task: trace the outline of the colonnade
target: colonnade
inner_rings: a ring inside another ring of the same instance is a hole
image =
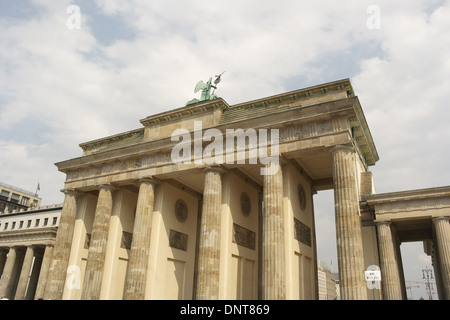
[[[399,242],[396,238],[396,230],[391,221],[376,222],[378,234],[378,239],[382,280],[383,296],[385,300],[397,300],[406,299],[405,293],[403,287],[401,260],[399,253]],[[442,216],[432,217],[433,243],[434,249],[432,255],[433,266],[435,271],[438,293],[441,299],[450,300],[450,222],[449,224],[450,217]]]
[[[355,149],[351,145],[332,147],[334,191],[335,195],[341,298],[346,299],[367,299],[366,288],[363,276],[364,267],[361,230],[359,219],[359,196],[355,163]],[[263,201],[261,253],[261,299],[286,299],[286,284],[285,263],[283,211],[283,182],[282,174],[283,166],[279,165],[276,174],[263,176]],[[222,179],[223,169],[219,167],[207,167],[204,172],[204,186],[199,238],[196,277],[196,299],[219,299],[220,224],[220,206],[222,202]],[[145,285],[148,269],[148,255],[150,244],[150,227],[158,180],[153,177],[139,180],[139,189],[133,234],[125,282],[124,299],[144,299]],[[81,298],[88,300],[99,299],[103,275],[109,226],[113,205],[113,197],[116,187],[110,184],[98,185],[99,193],[94,218],[84,278]],[[65,197],[51,263],[47,260],[42,263],[42,278],[48,273],[43,299],[61,300],[64,293],[77,209],[77,198],[84,194],[75,190],[65,190]],[[21,274],[28,274],[32,249],[27,249]],[[11,249],[3,273],[8,273],[13,264],[15,250]],[[22,298],[24,281],[18,280],[17,296]],[[1,288],[4,292],[8,286],[7,281],[2,279]],[[41,293],[44,284],[39,284],[37,292]]]
[[[53,244],[49,244],[45,246],[39,245],[30,245],[24,246],[16,246],[0,248],[0,297],[17,300],[32,299],[30,300],[43,298],[46,285],[47,277],[53,250]]]

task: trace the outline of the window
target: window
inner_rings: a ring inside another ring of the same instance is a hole
[[[29,220],[27,222],[27,228],[30,228],[31,226],[31,222],[33,221]]]
[[[28,205],[30,198],[23,196],[22,197],[20,203],[21,205],[28,206]]]
[[[15,229],[16,224],[15,220],[13,223],[12,221],[12,229],[11,227],[12,230]]]
[[[2,190],[0,193],[0,199],[3,200],[9,200],[9,196],[10,192],[5,190]]]
[[[14,203],[18,204],[19,202],[20,195],[15,193],[13,193],[11,197],[11,200],[10,201]]]
[[[23,225],[24,221],[20,221],[19,224],[19,229],[23,228]]]
[[[36,219],[35,222],[35,227],[38,227],[40,222],[40,219]]]
[[[53,221],[52,225],[56,225],[57,223],[57,217],[53,217]]]
[[[48,222],[48,218],[45,218],[44,221],[43,226],[47,226]]]
[[[8,222],[6,222],[4,226],[4,230],[6,230],[8,227]]]

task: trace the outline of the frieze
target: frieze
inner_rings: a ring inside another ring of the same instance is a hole
[[[317,121],[303,124],[295,125],[280,129],[279,136],[280,141],[285,141],[302,139],[327,133],[333,132],[333,124],[331,120],[323,120],[321,121]]]
[[[118,159],[114,161],[108,161],[106,158],[103,164],[96,163],[95,165],[86,164],[86,167],[72,170],[67,172],[67,180],[71,181],[79,179],[84,179],[117,173],[122,173],[135,170],[140,170],[163,165],[168,165],[173,164],[171,151],[159,152],[150,154],[130,156],[126,158]],[[331,120],[324,120],[320,121],[316,121],[303,124],[295,125],[280,129],[279,134],[279,138],[280,142],[294,140],[303,139],[328,133],[333,132],[333,124]],[[248,146],[246,140],[246,148]]]
[[[255,232],[254,232],[239,225],[235,223],[233,225],[233,237],[232,241],[237,244],[244,247],[254,250],[255,250],[256,236]]]
[[[187,243],[188,235],[171,229],[169,235],[169,246],[180,250],[187,251]]]
[[[415,199],[404,201],[394,201],[385,203],[377,204],[375,208],[377,214],[382,214],[397,213],[418,211],[431,210],[446,208],[450,207],[450,199],[446,198],[426,198],[422,199]]]
[[[126,159],[118,160],[114,162],[108,162],[101,165],[91,166],[87,165],[86,167],[73,170],[67,172],[67,181],[71,181],[79,179],[83,179],[102,176],[103,175],[108,175],[116,173],[121,173],[129,171],[144,169],[161,165],[169,164],[173,163],[170,152],[166,152],[164,153],[157,153],[140,157],[131,157]]]
[[[167,152],[159,152],[145,155],[131,156],[121,159],[117,159],[113,162],[106,159],[102,165],[97,163],[94,165],[86,164],[86,167],[67,171],[67,180],[70,181],[80,179],[84,179],[117,173],[123,173],[128,171],[139,170],[164,165],[173,164],[171,151]],[[295,125],[280,129],[279,134],[279,141],[285,141],[302,139],[327,133],[333,132],[333,124],[331,120],[323,120],[321,121],[316,121],[303,124]]]
[[[295,218],[294,219],[294,238],[300,242],[311,247],[311,229],[307,226]]]

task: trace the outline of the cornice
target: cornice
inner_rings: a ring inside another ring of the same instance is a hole
[[[446,197],[450,198],[450,186],[439,187],[422,189],[411,190],[396,192],[376,194],[369,195],[365,195],[363,200],[367,202],[371,206],[383,203],[402,202],[421,199],[439,198]]]
[[[144,128],[140,128],[134,130],[102,138],[79,144],[83,151],[87,151],[93,149],[106,145],[131,138],[140,137],[144,135]]]
[[[222,130],[238,126],[243,129],[248,128],[279,128],[300,124],[306,121],[329,120],[333,118],[344,117],[349,118],[354,131],[354,140],[367,165],[373,165],[378,159],[378,155],[358,98],[354,94],[349,79],[337,81],[285,93],[236,105],[230,107],[222,98],[201,102],[151,116],[139,121],[146,127],[176,121],[197,115],[202,115],[206,112],[237,110],[241,108],[254,108],[272,103],[282,106],[289,101],[298,100],[316,95],[325,94],[333,91],[347,93],[345,98],[332,98],[328,101],[323,101],[303,106],[301,104],[275,110],[271,112],[247,118],[243,117],[234,121],[220,123],[215,128]],[[138,158],[145,155],[168,152],[175,143],[171,141],[170,137],[147,141],[143,140],[145,127],[80,144],[81,148],[86,152],[80,157],[55,163],[60,171],[67,172],[83,167],[96,166],[100,164],[111,163],[130,158]]]
[[[353,138],[361,152],[364,156],[364,159],[368,166],[374,165],[379,160],[379,156],[368,125],[359,100],[356,96],[352,98],[354,103],[353,108],[355,112],[355,117],[349,118],[350,125],[353,130]]]
[[[347,91],[347,97],[354,97],[354,92],[349,79],[349,78],[340,80],[309,87],[288,92],[271,96],[242,103],[231,106],[232,109],[267,106],[276,103],[276,104],[285,103],[296,101],[322,94],[328,93],[332,91]]]

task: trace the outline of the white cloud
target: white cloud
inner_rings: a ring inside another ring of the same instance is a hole
[[[61,190],[65,178],[52,163],[82,155],[78,143],[140,127],[139,119],[155,113],[179,107],[196,96],[193,91],[196,82],[226,70],[217,93],[231,104],[343,78],[351,78],[356,93],[359,97],[380,155],[380,162],[373,168],[376,190],[383,192],[448,184],[450,176],[446,161],[449,156],[450,128],[447,123],[449,118],[450,84],[450,2],[437,0],[391,1],[280,1],[267,0],[255,1],[142,1],[97,0],[61,1],[32,0],[32,8],[19,8],[15,14],[12,5],[0,13],[0,144],[1,163],[0,181],[26,188],[33,188],[39,179],[44,203],[62,202]],[[68,15],[65,8],[72,4],[79,5],[82,11],[80,30],[70,30],[65,26]],[[380,7],[381,28],[372,30],[367,28],[368,5]],[[317,221],[326,228],[331,228],[332,216]],[[318,210],[318,215],[334,208],[325,206]]]
[[[450,98],[450,93],[446,88],[450,87],[449,69],[450,53],[450,38],[448,34],[449,20],[444,18],[450,11],[450,2],[442,3],[441,7],[428,8],[428,12],[423,11],[424,2],[415,2],[401,10],[386,4],[382,6],[382,28],[376,31],[382,33],[381,44],[384,53],[384,57],[375,57],[362,61],[360,73],[353,78],[354,87],[360,98],[380,155],[380,162],[374,167],[376,188],[385,192],[409,188],[413,189],[448,184],[450,175],[443,172],[439,173],[435,170],[443,165],[442,158],[449,157],[447,142],[450,137],[447,123],[450,114],[447,105]],[[437,152],[439,157],[432,156]]]

